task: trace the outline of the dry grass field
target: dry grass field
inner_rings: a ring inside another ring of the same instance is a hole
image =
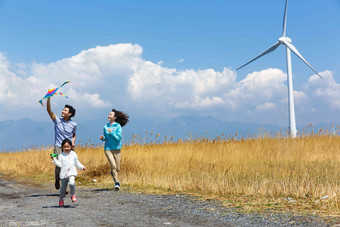
[[[294,139],[280,136],[269,137],[264,135],[254,139],[247,139],[235,140],[230,137],[220,137],[213,139],[200,138],[174,142],[167,139],[157,142],[145,143],[133,141],[122,149],[122,161],[120,174],[122,189],[126,188],[149,193],[185,193],[201,196],[206,199],[216,199],[222,201],[225,206],[232,206],[244,211],[300,211],[322,214],[340,215],[340,137],[324,133],[311,133]],[[15,178],[23,177],[36,181],[48,181],[53,182],[54,174],[54,166],[51,162],[49,155],[53,148],[39,148],[17,153],[0,153],[0,173]],[[103,151],[103,147],[90,145],[83,145],[76,148],[79,160],[87,167],[87,171],[78,171],[77,182],[84,186],[99,187],[113,187],[109,166]],[[96,183],[91,181],[97,179]]]

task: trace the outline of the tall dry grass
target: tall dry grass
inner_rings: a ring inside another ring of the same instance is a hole
[[[235,140],[231,138],[216,138],[212,140],[201,138],[182,141],[163,140],[162,142],[143,144],[133,142],[122,149],[122,156],[120,177],[122,185],[129,185],[142,190],[158,190],[200,194],[219,198],[234,204],[256,204],[260,207],[265,206],[304,209],[336,214],[340,213],[340,202],[339,198],[340,188],[340,137],[322,133],[305,135],[294,139],[277,136],[273,138],[265,136],[255,139]],[[48,155],[53,148],[44,148],[36,150],[18,153],[0,153],[0,173],[15,176],[26,176],[52,180],[54,167]],[[76,149],[80,161],[87,166],[87,171],[83,172],[79,171],[79,177],[85,184],[95,178],[100,184],[113,184],[108,164],[102,148],[86,145]]]

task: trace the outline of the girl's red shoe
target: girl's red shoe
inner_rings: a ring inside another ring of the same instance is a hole
[[[73,202],[77,202],[77,199],[75,195],[73,196],[71,196],[72,203]]]

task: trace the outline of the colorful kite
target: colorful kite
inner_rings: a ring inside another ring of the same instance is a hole
[[[56,88],[50,89],[48,91],[46,95],[42,99],[38,101],[42,106],[44,106],[43,101],[42,103],[43,99],[44,99],[54,96],[55,94],[59,94],[65,97],[65,98],[69,98],[67,96],[62,93],[56,93],[58,89],[62,87],[66,84],[70,82],[71,81],[67,81],[65,82],[60,86]]]

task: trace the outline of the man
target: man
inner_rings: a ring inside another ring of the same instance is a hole
[[[75,116],[75,110],[72,106],[68,105],[65,105],[64,109],[63,109],[61,114],[61,118],[57,117],[51,110],[50,99],[49,97],[47,100],[47,111],[50,117],[54,123],[55,138],[54,147],[54,154],[58,154],[58,155],[62,152],[61,145],[61,144],[64,139],[68,139],[72,141],[72,147],[73,149],[75,145],[76,135],[77,124],[73,121],[72,122],[71,117]],[[55,188],[58,190],[60,187],[60,181],[59,176],[60,172],[60,168],[56,166],[55,171]]]

